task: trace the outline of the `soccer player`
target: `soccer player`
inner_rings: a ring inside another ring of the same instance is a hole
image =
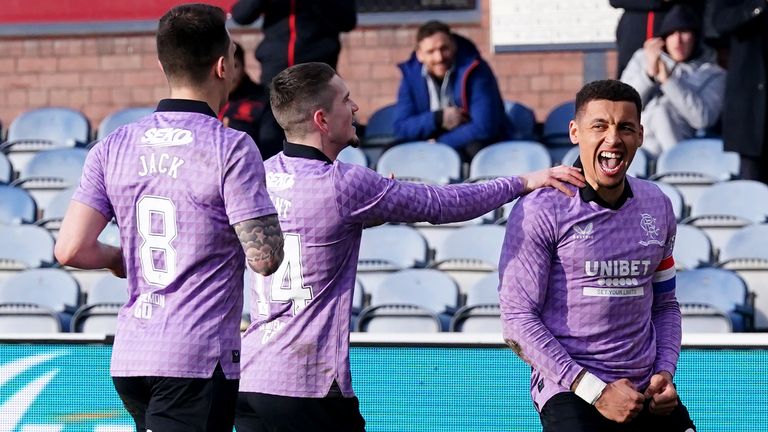
[[[286,69],[272,80],[270,95],[273,111],[287,138],[283,151],[265,163],[268,190],[275,204],[285,237],[285,259],[272,277],[255,277],[251,305],[252,323],[244,334],[241,391],[236,422],[237,432],[272,431],[298,431],[327,432],[364,431],[364,423],[352,388],[349,358],[349,325],[361,234],[364,227],[375,223],[425,221],[444,223],[477,217],[537,187],[551,185],[566,190],[561,180],[584,185],[579,170],[571,167],[560,167],[518,177],[503,178],[480,184],[451,185],[442,187],[402,182],[382,176],[368,168],[336,161],[338,153],[348,145],[358,145],[354,122],[358,108],[344,82],[329,66],[321,63],[305,63]]]
[[[251,269],[261,274],[272,274],[281,263],[283,240],[275,210],[266,191],[263,164],[256,146],[247,134],[223,127],[215,116],[227,100],[233,66],[234,46],[225,27],[226,16],[220,8],[199,4],[176,6],[160,19],[157,35],[158,58],[170,86],[171,98],[160,101],[154,114],[113,132],[90,150],[80,183],[63,222],[55,252],[60,263],[80,268],[106,268],[128,279],[129,299],[119,312],[110,370],[117,391],[140,431],[232,431],[240,368],[240,319],[243,297],[243,274],[246,258]],[[120,228],[122,249],[98,243],[98,234],[114,216]]]
[[[576,116],[569,124],[571,142],[579,145],[580,160],[587,182],[574,197],[541,189],[519,200],[509,217],[500,265],[500,301],[505,340],[522,359],[532,366],[531,393],[545,432],[568,431],[686,431],[695,429],[684,406],[680,402],[673,381],[681,343],[681,315],[675,296],[675,273],[672,253],[677,224],[669,200],[655,184],[625,175],[644,136],[640,121],[641,101],[635,89],[619,81],[607,80],[588,83],[576,95]]]

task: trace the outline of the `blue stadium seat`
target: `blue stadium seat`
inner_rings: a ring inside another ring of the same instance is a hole
[[[61,322],[61,328],[65,331],[69,331],[69,324],[72,316],[80,304],[80,292],[77,281],[64,270],[53,268],[41,268],[22,271],[5,280],[0,288],[0,303],[33,304],[57,313]]]
[[[351,312],[350,327],[350,331],[356,331],[357,325],[357,320],[359,316],[361,311],[366,307],[366,293],[364,288],[360,280],[356,278],[353,294],[353,299]]]
[[[383,153],[377,162],[377,171],[384,176],[389,176],[391,172],[400,180],[437,184],[446,184],[459,181],[461,177],[461,169],[462,163],[459,154],[451,147],[441,143],[425,142],[411,142],[394,146]]]
[[[513,126],[513,136],[510,138],[517,140],[536,140],[536,120],[534,111],[527,106],[521,103],[507,100],[504,103],[505,110],[507,117]]]
[[[435,254],[435,262],[431,267],[443,271],[456,281],[461,291],[465,292],[482,278],[497,269],[505,233],[505,227],[497,225],[480,225],[464,227],[454,230],[441,245],[436,245]]]
[[[6,153],[17,171],[24,172],[27,163],[36,152],[45,149],[56,147],[64,147],[85,146],[90,140],[91,129],[88,120],[81,112],[69,108],[51,107],[33,109],[25,112],[18,116],[12,123],[8,131],[7,142],[0,146],[0,152]]]
[[[110,273],[97,280],[87,293],[85,304],[90,305],[102,303],[125,303],[128,299],[128,284],[127,279],[117,277]]]
[[[61,322],[56,313],[38,305],[25,303],[0,303],[0,333],[11,334],[38,334],[59,333],[61,330]]]
[[[388,224],[363,230],[358,258],[358,277],[369,294],[373,295],[379,287],[382,281],[390,274],[396,271],[405,269],[425,266],[428,259],[428,247],[426,241],[416,229],[406,225],[392,225]]]
[[[731,333],[733,330],[731,319],[726,313],[710,305],[704,304],[684,303],[680,305],[682,320],[682,331],[684,334],[691,333]]]
[[[54,237],[57,237],[59,228],[69,206],[72,197],[77,188],[76,186],[73,186],[57,192],[50,200],[42,216],[35,224],[43,227],[50,231]]]
[[[693,270],[677,272],[676,289],[677,300],[681,304],[702,304],[710,306],[729,315],[734,331],[746,331],[752,328],[754,312],[749,294],[745,283],[736,273],[726,270],[714,268],[704,268]]]
[[[682,221],[685,223],[692,224],[701,228],[706,232],[710,239],[716,252],[723,248],[732,234],[741,227],[755,223],[764,223],[768,217],[768,186],[760,182],[747,180],[735,180],[715,184],[704,190],[696,203],[692,206],[690,216]]]
[[[465,305],[456,311],[451,322],[450,330],[456,332],[489,333],[501,333],[502,328],[498,294],[499,276],[498,272],[494,271],[481,278],[472,286],[465,290],[466,299]]]
[[[567,101],[553,108],[548,114],[545,120],[543,130],[543,141],[550,146],[567,146],[571,144],[568,126],[570,122],[575,116],[575,101]]]
[[[118,128],[124,125],[135,122],[144,117],[152,114],[156,108],[152,107],[131,107],[129,108],[124,108],[113,112],[103,119],[99,125],[96,138],[97,141],[102,139]]]
[[[677,231],[673,255],[677,269],[684,269],[688,270],[711,265],[713,260],[713,253],[711,243],[705,232],[695,226],[681,224],[677,226]]]
[[[375,111],[370,117],[366,126],[363,141],[364,146],[374,146],[383,147],[391,145],[396,142],[396,137],[394,131],[394,127],[395,105],[393,104],[381,108]]]
[[[336,159],[342,162],[354,164],[362,166],[367,167],[368,165],[367,157],[363,151],[358,148],[348,146],[341,151]]]
[[[747,226],[735,232],[730,238],[720,253],[718,267],[736,272],[745,282],[750,292],[754,294],[755,322],[755,328],[759,331],[768,331],[768,224],[757,224]]]
[[[54,251],[54,239],[46,229],[33,225],[26,224],[22,225],[8,225],[0,224],[0,263],[7,260],[16,261],[26,268],[34,268],[52,265],[54,262],[53,249]]]
[[[471,181],[480,181],[503,176],[509,176],[523,174],[542,169],[549,168],[552,164],[551,158],[546,148],[541,143],[530,141],[506,141],[488,146],[479,151],[471,161],[469,176]]]
[[[727,181],[740,173],[740,160],[737,153],[723,151],[723,140],[712,138],[692,139],[684,140],[660,154],[657,161],[655,174],[649,179],[658,180],[675,185],[683,196],[686,203],[690,205],[696,202],[704,189],[710,185],[722,181]]]
[[[57,148],[53,149],[40,151],[33,156],[23,171],[19,173],[19,178],[11,184],[27,190],[34,198],[40,212],[45,218],[47,209],[52,199],[60,192],[70,187],[78,185],[88,151],[82,148]]]
[[[23,189],[6,185],[0,185],[0,223],[10,224],[29,223],[33,223],[37,217],[37,207],[33,198],[28,192]]]
[[[120,303],[100,303],[80,306],[71,319],[70,332],[87,333],[93,333],[110,335],[114,335],[116,330],[118,314],[122,304]]]
[[[656,181],[655,183],[670,200],[676,220],[680,221],[683,217],[687,215],[687,206],[683,199],[682,195],[674,185],[667,183]]]
[[[639,148],[636,153],[634,158],[628,169],[627,173],[633,177],[642,178],[646,178],[648,175],[648,157],[646,152],[641,148]],[[577,145],[573,145],[562,158],[561,164],[563,165],[572,166],[579,156],[579,148]]]
[[[4,153],[0,153],[0,184],[9,184],[13,180],[15,175],[13,167],[10,161]]]

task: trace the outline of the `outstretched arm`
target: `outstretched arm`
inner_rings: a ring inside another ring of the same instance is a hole
[[[265,276],[272,274],[276,271],[283,259],[283,236],[277,216],[273,214],[236,223],[234,227],[245,253],[249,267],[255,272]]]

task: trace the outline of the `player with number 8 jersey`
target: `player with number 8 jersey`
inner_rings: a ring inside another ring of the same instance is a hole
[[[562,167],[528,176],[500,178],[486,183],[439,186],[410,183],[384,177],[368,168],[334,160],[343,147],[357,142],[353,120],[358,107],[351,98],[344,82],[329,66],[317,62],[290,67],[272,81],[271,100],[276,118],[285,129],[287,139],[282,152],[265,162],[268,191],[276,207],[285,238],[283,263],[272,276],[264,277],[252,274],[251,324],[244,335],[241,392],[236,423],[238,432],[261,431],[363,431],[364,425],[352,387],[349,358],[349,326],[362,228],[376,223],[428,221],[434,223],[445,223],[470,219],[485,214],[537,186],[557,183],[551,173],[578,184],[578,170]]]

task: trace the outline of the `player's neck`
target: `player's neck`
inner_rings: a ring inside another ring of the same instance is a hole
[[[213,91],[205,91],[200,89],[189,87],[171,87],[170,97],[174,99],[180,99],[201,101],[207,103],[214,112],[217,113],[221,110],[221,97]]]
[[[286,136],[286,140],[291,143],[303,145],[315,148],[321,152],[332,161],[336,160],[339,152],[334,145],[322,139],[322,137],[318,134],[310,133],[303,137],[290,137]]]
[[[602,187],[599,186],[596,181],[588,180],[590,185],[601,199],[610,205],[615,205],[623,194],[626,183],[626,179],[623,180],[620,185],[612,188]]]

